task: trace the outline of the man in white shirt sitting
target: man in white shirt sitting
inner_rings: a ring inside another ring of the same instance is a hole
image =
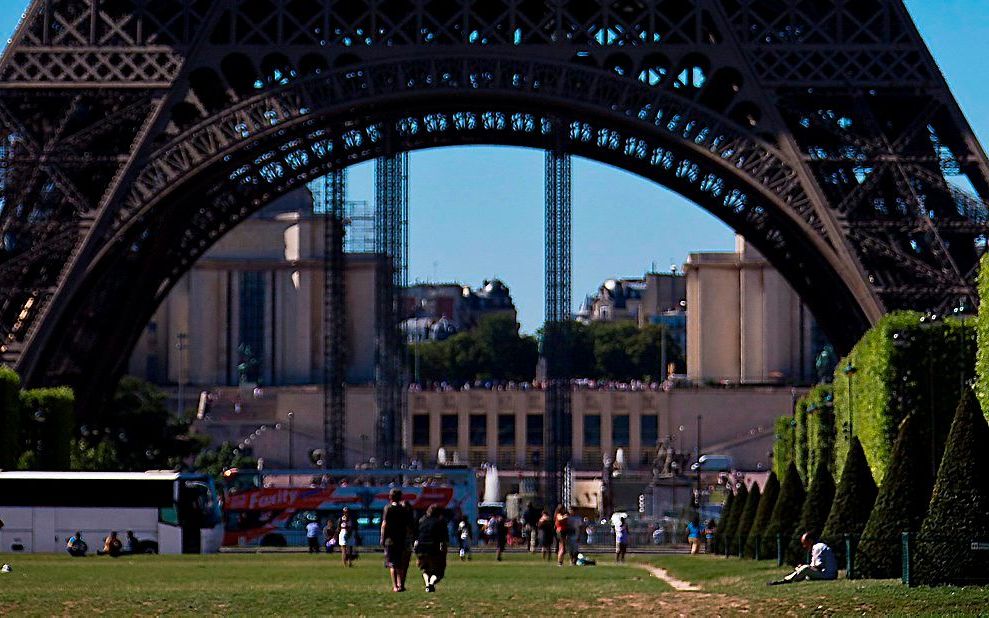
[[[802,534],[801,543],[803,549],[811,551],[811,559],[809,564],[797,566],[793,572],[780,580],[769,582],[769,585],[778,585],[807,580],[836,580],[838,572],[837,563],[831,548],[825,542],[815,542],[814,536],[810,532]]]

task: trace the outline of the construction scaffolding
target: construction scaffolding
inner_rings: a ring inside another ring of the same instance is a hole
[[[571,156],[561,151],[546,151],[545,160],[545,322],[542,354],[545,360],[547,385],[544,430],[544,498],[548,504],[555,504],[564,499],[565,471],[571,460],[571,393],[570,386],[571,368],[569,344],[566,328],[571,316],[572,230],[572,177]]]
[[[405,448],[402,442],[405,407],[404,347],[400,332],[401,308],[401,292],[408,284],[408,153],[378,158],[375,165],[375,205],[376,311],[375,315],[376,345],[375,351],[376,397],[378,416],[376,435],[376,449],[379,465],[383,467],[400,466]]]
[[[339,170],[324,176],[314,187],[314,210],[324,217],[323,235],[324,283],[323,306],[323,398],[324,402],[323,423],[324,467],[341,467],[345,465],[344,442],[346,427],[345,389],[346,375],[346,267],[345,242],[347,221],[346,216],[346,170]]]

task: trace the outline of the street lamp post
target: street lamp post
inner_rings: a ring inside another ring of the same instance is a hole
[[[850,442],[852,436],[854,436],[854,392],[852,386],[853,376],[857,371],[857,367],[849,360],[843,369],[843,372],[847,379],[847,389],[849,401],[849,418],[847,426],[847,437]]]
[[[187,348],[187,343],[188,335],[184,332],[180,332],[176,334],[176,342],[175,347],[178,353],[178,370],[177,383],[178,387],[177,394],[177,416],[181,417],[183,409],[184,393],[184,352]]]
[[[288,418],[288,436],[289,454],[288,452],[289,469],[294,469],[294,412],[289,411],[287,416]]]
[[[701,506],[701,494],[702,490],[701,481],[701,466],[700,462],[701,452],[702,415],[698,415],[696,419],[697,423],[696,432],[696,458],[695,465],[697,466],[696,473],[696,505],[699,510]]]
[[[964,298],[962,299],[957,307],[953,308],[953,313],[957,316],[961,324],[961,328],[959,334],[961,346],[959,362],[959,369],[960,389],[959,394],[964,391],[965,385],[965,361],[967,349],[967,335],[965,328],[968,307],[965,304]]]

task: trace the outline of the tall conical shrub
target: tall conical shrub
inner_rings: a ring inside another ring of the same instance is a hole
[[[756,558],[758,545],[758,554],[760,559],[767,559],[775,556],[775,539],[771,544],[764,534],[767,528],[780,492],[780,485],[775,472],[771,472],[765,484],[765,489],[762,494],[754,520],[746,541],[745,552],[746,557]]]
[[[757,483],[753,483],[748,495],[745,505],[740,518],[738,527],[735,534],[736,542],[735,548],[736,554],[741,552],[744,556],[744,548],[755,518],[761,498],[761,491]]]
[[[769,546],[769,556],[776,556],[776,550],[777,534],[781,537],[784,549],[799,523],[802,507],[806,497],[806,493],[795,464],[791,462],[787,469],[780,489],[780,493],[770,519],[769,525],[764,533],[765,541]]]
[[[929,453],[929,445],[924,444],[923,434],[917,426],[917,417],[909,414],[900,425],[884,481],[880,487],[876,500],[856,552],[854,577],[883,579],[900,577],[902,566],[901,533],[905,531],[917,532],[927,511],[931,495]]]
[[[731,508],[731,513],[725,523],[725,543],[724,548],[726,552],[735,555],[738,551],[738,541],[735,537],[738,532],[738,523],[742,518],[742,513],[745,509],[745,502],[749,496],[749,491],[745,487],[745,483],[739,483],[738,487],[735,491],[735,501]]]
[[[929,585],[947,583],[969,583],[974,580],[989,581],[989,551],[971,551],[970,544],[976,541],[989,542],[989,460],[981,450],[989,444],[989,428],[971,390],[966,388],[963,393],[950,429],[927,515],[923,522],[916,545],[916,554],[912,573],[916,582]]]
[[[822,533],[823,538],[832,548],[840,566],[846,561],[844,535],[850,535],[853,545],[857,543],[867,523],[875,502],[878,490],[865,457],[864,451],[858,438],[853,436],[850,447],[843,467],[833,503]]]
[[[809,532],[816,536],[821,534],[835,496],[835,487],[832,475],[826,461],[819,461],[816,466],[802,507],[798,527],[790,534],[786,561],[793,565],[805,562],[806,552],[800,544],[800,538],[804,533]]]
[[[735,505],[735,496],[729,485],[726,490],[727,495],[720,514],[715,532],[715,551],[720,554],[724,554],[725,540],[724,532],[727,523],[731,517],[731,512]]]

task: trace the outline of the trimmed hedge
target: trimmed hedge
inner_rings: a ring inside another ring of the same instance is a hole
[[[976,321],[977,338],[976,357],[976,378],[974,382],[974,389],[984,414],[989,419],[989,302],[979,302],[978,311]],[[989,253],[985,253],[980,260],[980,269],[978,279],[978,289],[980,301],[989,300]]]
[[[720,517],[715,530],[715,551],[718,553],[724,553],[725,541],[725,530],[727,522],[730,520],[732,511],[735,507],[735,496],[729,485],[727,488],[727,495],[721,511]]]
[[[832,547],[839,565],[844,565],[846,556],[845,551],[844,534],[852,535],[852,543],[856,544],[868,521],[875,502],[878,491],[858,438],[852,438],[852,445],[845,463],[832,506],[823,530],[822,536]]]
[[[821,384],[814,387],[796,403],[794,438],[794,459],[805,485],[812,476],[818,460],[823,459],[828,462],[829,469],[834,470],[833,453],[835,436],[833,402],[833,390],[831,384]]]
[[[786,560],[793,565],[805,562],[804,558],[806,553],[800,543],[800,536],[808,532],[815,536],[820,535],[830,511],[835,495],[835,489],[834,482],[828,467],[823,461],[816,466],[814,475],[802,506],[798,527],[789,536]]]
[[[780,485],[775,472],[770,472],[765,485],[765,490],[762,494],[754,520],[746,541],[745,550],[745,555],[752,558],[756,558],[758,545],[758,557],[764,560],[775,556],[775,539],[770,540],[765,537],[765,532],[768,526],[780,492]]]
[[[724,551],[729,554],[736,555],[738,551],[737,544],[738,544],[737,537],[739,526],[748,496],[748,491],[744,483],[739,483],[735,493],[735,498],[731,512],[724,526]]]
[[[746,500],[735,535],[737,539],[736,552],[744,555],[744,551],[748,537],[754,522],[761,498],[761,493],[758,483],[753,483]]]
[[[22,424],[19,392],[20,388],[20,379],[16,372],[9,367],[0,365],[0,469],[8,470],[14,468],[22,450]]]
[[[801,514],[802,507],[806,497],[805,490],[795,465],[791,462],[787,469],[781,485],[779,496],[773,510],[769,524],[766,528],[764,534],[765,541],[770,547],[769,556],[775,556],[777,535],[781,537],[784,548],[798,526]]]
[[[896,312],[885,316],[863,336],[849,355],[841,360],[835,370],[834,401],[836,436],[835,450],[836,472],[840,475],[849,447],[848,423],[850,414],[850,394],[854,404],[853,431],[860,440],[877,484],[881,485],[886,474],[899,425],[908,413],[917,414],[920,426],[934,426],[936,457],[940,456],[963,381],[970,379],[974,373],[975,329],[971,320],[964,324],[959,320],[938,318],[933,321],[916,312]],[[850,377],[843,371],[850,360],[857,371]]]
[[[778,478],[784,478],[787,470],[794,457],[795,439],[795,420],[790,416],[781,416],[776,419],[775,426],[775,439],[773,447],[773,470]]]
[[[880,486],[875,503],[864,530],[856,554],[855,577],[884,579],[901,577],[902,564],[901,531],[918,531],[928,509],[932,488],[930,478],[929,447],[925,447],[923,433],[917,426],[917,417],[909,415],[901,423],[887,474],[890,481]]]
[[[965,389],[957,408],[938,473],[928,513],[924,520],[916,546],[916,554],[912,575],[919,584],[970,583],[974,580],[985,581],[989,578],[989,551],[971,551],[970,543],[989,540],[989,461],[981,451],[989,442],[989,428],[974,395],[969,389]]]
[[[29,457],[24,461],[33,461],[32,467],[44,470],[68,470],[71,462],[71,443],[75,428],[74,395],[69,387],[56,387],[21,391],[21,405],[28,418],[32,419],[34,439],[32,441],[34,451],[33,458]]]

